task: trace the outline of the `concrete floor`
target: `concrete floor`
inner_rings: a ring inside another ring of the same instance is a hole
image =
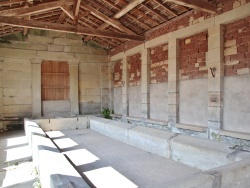
[[[32,187],[32,184],[36,181],[35,178],[36,176],[34,172],[34,168],[31,159],[31,151],[24,133],[24,131],[9,131],[11,132],[0,133],[0,187],[24,188]]]
[[[198,170],[182,164],[147,152],[113,139],[100,134],[92,130],[88,129],[86,130],[54,131],[46,133],[50,136],[60,149],[72,162],[79,173],[86,179],[90,180],[95,187],[122,187],[131,188],[135,187],[148,188],[158,187],[156,188],[167,187],[168,182],[177,181],[179,179],[197,172]]]

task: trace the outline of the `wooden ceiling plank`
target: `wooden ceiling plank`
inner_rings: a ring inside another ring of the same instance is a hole
[[[25,27],[39,29],[48,30],[52,30],[61,32],[74,33],[88,35],[96,36],[100,37],[124,39],[142,41],[146,40],[144,36],[136,35],[132,35],[114,32],[106,31],[95,29],[80,27],[73,26],[61,24],[44,22],[37,21],[31,20],[27,20],[10,17],[2,16],[0,16],[0,23],[19,27]]]
[[[146,0],[133,0],[123,8],[116,14],[115,13],[114,18],[118,19],[119,18],[120,18],[127,13],[133,9],[137,6],[144,2]]]
[[[159,17],[165,20],[168,20],[168,18],[160,13],[160,12],[152,8],[148,5],[145,4],[141,4],[141,7],[144,7],[148,10],[155,14]]]
[[[69,8],[70,7],[64,5],[59,7],[73,20],[75,19],[74,15],[73,14]]]
[[[129,33],[130,34],[135,34],[134,32],[127,28],[121,25],[122,24],[118,21],[110,18],[104,14],[103,14],[94,8],[89,5],[85,4],[81,4],[81,6],[86,8],[86,9],[90,10],[92,15],[96,16],[96,17],[110,25],[111,25],[116,28],[123,32]]]
[[[170,2],[184,6],[196,9],[198,9],[202,10],[206,12],[212,13],[216,13],[217,11],[217,9],[216,4],[207,2],[203,0],[164,0],[164,2]]]
[[[169,7],[162,3],[162,1],[158,0],[152,0],[154,1],[158,4],[164,8],[169,12],[175,16],[178,16],[178,14],[169,8]]]
[[[10,0],[12,1],[8,1],[0,2],[0,7],[3,6],[8,6],[14,4],[16,4],[21,3],[19,4],[26,2],[26,0]]]
[[[26,15],[38,13],[50,10],[57,8],[58,8],[63,5],[71,5],[73,4],[73,0],[62,0],[58,1],[46,3],[43,3],[43,4],[30,7],[24,8],[18,10],[12,11],[4,11],[0,13],[0,16],[11,16]]]

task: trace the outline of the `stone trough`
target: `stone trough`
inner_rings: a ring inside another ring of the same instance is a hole
[[[201,171],[178,181],[168,185],[167,187],[209,187],[213,188],[226,187],[250,187],[250,153],[244,152],[234,155],[231,153],[235,151],[231,149],[231,144],[203,139],[151,128],[100,118],[98,117],[89,116],[87,117],[80,117],[68,118],[52,119],[25,120],[25,130],[31,144],[33,152],[33,159],[38,169],[40,175],[41,183],[53,187],[60,187],[61,185],[70,186],[72,182],[76,182],[73,187],[88,187],[88,185],[74,169],[64,156],[59,151],[51,140],[41,133],[41,129],[47,131],[51,130],[55,131],[59,130],[80,129],[84,129],[88,128],[107,136],[149,152],[196,168]],[[50,167],[43,168],[56,161],[60,161],[59,167],[53,173],[61,171],[60,166],[65,164],[67,168],[65,177],[55,177],[48,179],[49,173],[46,173],[52,171]],[[72,177],[78,177],[73,180]],[[48,161],[43,158],[49,159]]]

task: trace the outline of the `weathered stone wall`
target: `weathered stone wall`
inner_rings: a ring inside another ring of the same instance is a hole
[[[21,33],[19,34],[2,37],[0,39],[0,117],[28,117],[32,116],[32,96],[37,94],[32,92],[32,77],[36,77],[32,71],[32,60],[36,59],[43,60],[68,61],[76,61],[79,72],[79,99],[80,113],[100,113],[102,98],[108,93],[103,91],[102,87],[108,88],[107,81],[102,81],[106,78],[101,74],[103,73],[107,75],[108,70],[102,67],[107,65],[108,60],[107,51],[93,44],[92,45],[84,46],[80,36],[73,34],[68,34],[48,31],[30,30],[27,37],[23,37]]]
[[[168,100],[168,83],[160,83],[156,84],[150,84],[150,118],[152,119],[166,121],[168,120],[168,106],[167,108]]]
[[[207,79],[195,79],[193,80],[181,80],[180,83],[180,88],[179,109],[179,123],[186,124],[202,126],[207,127],[208,111],[207,105],[208,89]]]

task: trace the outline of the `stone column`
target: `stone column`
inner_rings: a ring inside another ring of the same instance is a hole
[[[141,106],[142,118],[148,119],[149,117],[150,119],[150,83],[149,85],[150,79],[150,70],[149,72],[150,66],[150,49],[143,49],[142,52],[141,57],[142,55],[142,62],[141,79]]]
[[[178,122],[179,114],[179,62],[179,50],[180,52],[179,45],[179,40],[177,39],[173,39],[169,41],[168,46],[168,72],[168,123],[170,127],[174,127],[177,122]]]
[[[31,59],[32,67],[32,116],[35,117],[41,117],[42,115],[41,95],[41,66],[42,60],[40,59]]]
[[[208,29],[208,46],[207,59],[208,75],[208,133],[209,139],[211,139],[218,134],[222,126],[222,122],[223,118],[222,116],[223,106],[223,88],[224,66],[224,59],[223,54],[224,50],[223,29],[221,25],[217,26],[215,26]]]
[[[71,61],[68,61],[69,63],[70,82],[70,99],[71,111],[71,115],[79,115],[79,107],[78,90],[78,74],[79,60],[75,60]]]
[[[124,53],[124,56],[122,60],[123,68],[122,85],[122,108],[123,108],[122,110],[123,116],[128,116],[129,114],[129,101],[128,96],[129,98],[128,89],[128,67],[127,58]]]

